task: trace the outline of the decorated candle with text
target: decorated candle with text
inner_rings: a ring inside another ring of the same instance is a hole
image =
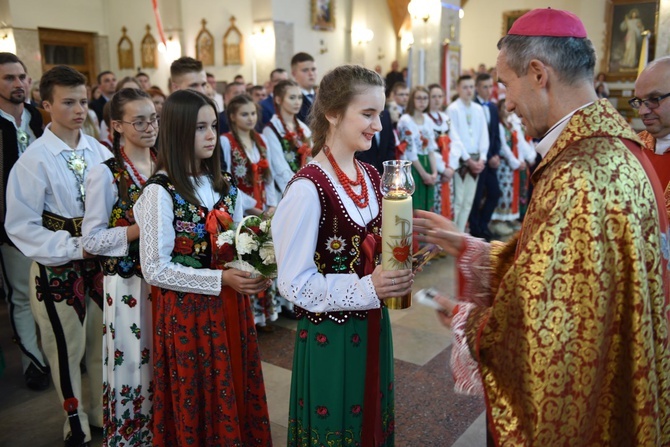
[[[395,270],[412,269],[412,225],[413,211],[411,194],[414,190],[414,184],[410,169],[411,162],[403,160],[391,160],[383,163],[384,167],[381,183],[381,190],[383,194],[382,207],[382,269],[387,270]],[[389,309],[403,309],[411,306],[411,292],[407,296],[390,298],[384,301]]]

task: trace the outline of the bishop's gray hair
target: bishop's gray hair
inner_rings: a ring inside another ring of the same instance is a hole
[[[590,40],[586,38],[562,37],[547,37],[508,35],[498,41],[498,49],[506,51],[506,62],[518,77],[526,74],[531,60],[536,59],[551,67],[556,72],[559,79],[567,85],[571,85],[586,80],[592,83],[596,58],[594,49]]]

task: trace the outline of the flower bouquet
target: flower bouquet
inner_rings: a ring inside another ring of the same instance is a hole
[[[226,267],[234,268],[245,271],[268,278],[276,278],[277,274],[277,266],[271,232],[271,219],[264,220],[257,216],[246,216],[237,227],[235,234],[236,259],[226,264]]]

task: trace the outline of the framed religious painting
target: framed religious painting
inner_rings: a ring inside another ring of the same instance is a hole
[[[203,66],[212,66],[215,64],[214,53],[214,39],[211,33],[207,30],[206,25],[207,21],[203,18],[201,22],[202,28],[196,38],[196,59],[202,62]]]
[[[607,81],[614,81],[635,80],[640,59],[652,60],[654,56],[655,43],[658,30],[659,0],[608,0],[607,4],[605,54],[602,70],[606,73]],[[643,42],[646,34],[649,34],[649,43],[646,54],[641,54],[643,50]]]
[[[521,10],[505,11],[503,12],[502,23],[502,36],[505,36],[516,20],[520,17],[531,10],[525,9]]]
[[[311,0],[311,24],[313,29],[331,31],[335,29],[335,0]]]
[[[134,62],[133,43],[127,35],[127,29],[124,25],[122,28],[122,36],[117,44],[118,62],[119,69],[134,69]]]

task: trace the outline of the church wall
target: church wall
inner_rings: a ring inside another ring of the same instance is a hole
[[[352,4],[358,0],[340,0],[335,3],[335,29],[331,31],[320,31],[311,29],[311,19],[310,0],[305,0],[298,2],[294,0],[272,0],[273,20],[293,25],[293,35],[294,49],[290,52],[286,49],[276,61],[276,65],[290,71],[290,57],[295,53],[302,51],[309,53],[314,57],[318,70],[319,80],[326,71],[350,60],[351,55],[351,48],[350,39],[351,29],[348,22],[351,18]]]
[[[494,66],[498,51],[496,47],[497,42],[502,36],[502,12],[535,8],[539,6],[537,0],[508,0],[504,2],[493,2],[486,0],[469,0],[464,9],[465,15],[461,22],[462,64],[463,69],[476,68],[481,63],[485,63],[487,67]],[[541,6],[568,10],[579,16],[584,23],[587,33],[595,48],[597,59],[596,71],[600,71],[605,52],[607,0],[591,0],[587,1],[573,0],[545,0]],[[659,34],[657,38],[656,57],[670,54],[670,0],[660,0]]]
[[[353,2],[352,39],[352,55],[351,62],[363,65],[372,69],[377,65],[381,65],[384,76],[390,69],[391,62],[396,59],[396,51],[397,39],[393,25],[392,18],[386,0],[375,0],[363,1],[359,0]],[[359,43],[355,35],[359,29],[370,29],[374,34],[372,41],[365,43]]]

